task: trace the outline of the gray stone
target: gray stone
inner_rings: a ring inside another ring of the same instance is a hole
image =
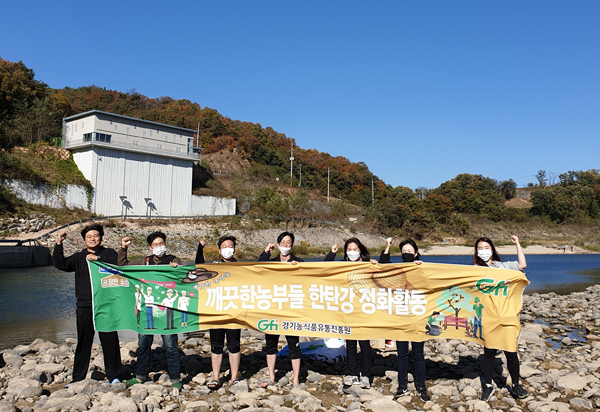
[[[210,405],[208,402],[204,401],[200,400],[202,401],[195,401],[189,402],[185,404],[185,410],[198,411],[203,411],[208,410],[210,409]]]
[[[86,379],[81,381],[71,383],[68,389],[72,391],[77,394],[93,395],[101,389],[103,383],[92,379]]]
[[[25,378],[14,378],[9,381],[7,386],[8,390],[19,395],[19,397],[24,398],[38,396],[42,395],[42,386],[41,382]]]
[[[246,380],[242,380],[236,384],[229,387],[229,391],[233,394],[235,395],[241,392],[248,392],[249,390],[248,381]]]
[[[569,400],[569,404],[574,406],[581,407],[589,409],[593,409],[593,405],[591,401],[580,398],[573,398]]]
[[[138,412],[138,408],[136,404],[133,399],[129,398],[125,395],[123,393],[119,393],[114,396],[110,407],[111,411],[118,412]]]
[[[520,376],[525,379],[530,377],[534,375],[541,374],[541,371],[537,369],[527,365],[522,365],[520,368]]]
[[[22,357],[15,352],[11,350],[9,351],[5,351],[2,355],[7,367],[10,367],[15,369],[19,369],[24,363],[24,361]]]
[[[0,400],[0,412],[16,412],[17,410],[11,403],[5,400]]]
[[[72,410],[87,410],[91,406],[91,402],[89,396],[81,394],[69,397],[50,397],[43,407],[44,411],[53,408],[59,410],[65,409]]]
[[[554,388],[560,391],[565,391],[563,390],[570,389],[576,391],[580,391],[587,385],[588,381],[586,378],[577,374],[572,373],[560,377],[554,381]]]
[[[407,409],[402,405],[388,398],[380,398],[369,402],[364,405],[365,409],[369,409],[373,412],[407,412]]]
[[[325,376],[319,373],[313,373],[308,375],[307,380],[310,382],[314,382],[312,383],[318,382],[324,379],[325,377]]]
[[[41,372],[50,374],[51,375],[55,375],[65,370],[65,366],[61,364],[51,363],[44,363],[36,365],[36,370]]]

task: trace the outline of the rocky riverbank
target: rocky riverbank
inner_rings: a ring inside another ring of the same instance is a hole
[[[482,346],[458,340],[432,340],[426,343],[427,385],[432,401],[422,402],[415,394],[409,367],[409,395],[394,399],[397,387],[396,352],[373,350],[373,382],[370,389],[343,386],[342,379],[347,370],[346,363],[329,364],[316,360],[302,359],[301,388],[291,388],[291,366],[285,358],[277,361],[278,374],[276,384],[265,389],[258,387],[266,372],[263,334],[252,330],[242,331],[242,345],[241,382],[232,386],[226,384],[217,391],[212,391],[205,385],[212,380],[210,364],[210,344],[207,333],[202,332],[180,337],[183,385],[181,390],[171,388],[166,372],[165,351],[158,345],[160,338],[155,339],[151,381],[128,388],[123,383],[113,385],[97,380],[102,378],[103,359],[100,347],[94,344],[89,379],[64,387],[70,380],[73,362],[75,341],[70,339],[60,345],[40,340],[3,351],[0,373],[0,411],[63,411],[78,410],[140,412],[177,411],[205,411],[228,412],[243,410],[247,412],[269,411],[288,412],[340,412],[356,410],[385,411],[532,411],[536,412],[597,410],[600,406],[600,285],[595,285],[583,292],[562,296],[551,294],[524,296],[523,328],[519,344],[522,384],[531,395],[521,401],[513,399],[505,385],[510,382],[503,354],[496,357],[495,392],[488,403],[479,401]],[[136,342],[121,345],[125,373],[134,373]],[[229,373],[226,355],[223,364],[224,376]]]

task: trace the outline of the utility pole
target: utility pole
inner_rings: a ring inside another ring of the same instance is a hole
[[[302,166],[303,165],[299,164],[299,168],[300,176],[299,185],[297,186],[301,187],[301,180],[302,176],[301,171]]]
[[[294,161],[293,153],[293,149],[294,145],[292,141],[291,148],[290,166],[290,186],[292,186],[293,174],[293,159]]]
[[[198,121],[197,135],[197,139],[195,147],[199,147],[200,145],[200,121]]]
[[[329,193],[330,193],[329,189],[330,177],[330,169],[328,166],[328,175],[327,192],[327,201],[329,204]]]
[[[374,183],[373,174],[372,176],[372,203],[374,207]]]

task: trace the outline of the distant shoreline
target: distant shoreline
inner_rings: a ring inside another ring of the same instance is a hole
[[[474,248],[469,246],[449,245],[434,245],[428,247],[422,251],[423,255],[442,255],[446,256],[451,255],[472,255]],[[578,247],[573,247],[573,251],[570,246],[566,246],[566,251],[564,251],[555,247],[548,247],[540,245],[531,245],[523,249],[526,256],[527,255],[537,255],[560,254],[587,254],[591,253]],[[504,245],[496,248],[499,254],[504,255],[512,255],[516,254],[516,249],[514,245]]]

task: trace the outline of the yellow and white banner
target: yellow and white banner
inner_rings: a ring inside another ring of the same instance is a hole
[[[522,292],[529,282],[521,271],[469,266],[422,263],[384,264],[333,262],[307,262],[294,265],[276,262],[204,264],[174,268],[167,266],[113,266],[90,261],[96,330],[103,331],[128,329],[148,334],[168,334],[215,328],[252,328],[266,333],[351,339],[388,339],[404,341],[422,341],[434,338],[460,339],[478,342],[487,347],[516,352],[520,327],[519,316],[522,306]]]

